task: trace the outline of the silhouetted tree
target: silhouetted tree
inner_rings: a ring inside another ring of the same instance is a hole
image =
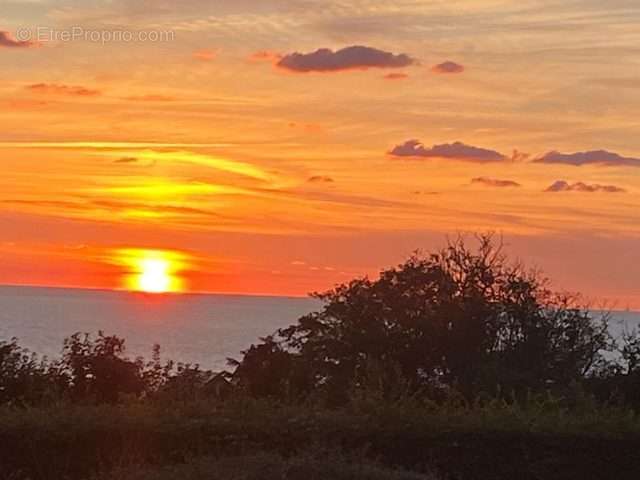
[[[313,295],[325,303],[323,310],[303,317],[295,325],[279,331],[260,345],[252,347],[238,364],[234,376],[256,394],[271,393],[288,380],[292,365],[303,364],[307,380],[313,385],[334,392],[344,392],[363,381],[363,374],[371,364],[394,366],[414,390],[450,385],[470,397],[481,391],[542,389],[567,385],[573,380],[582,379],[598,361],[602,350],[610,348],[606,317],[594,319],[588,311],[577,306],[576,297],[555,294],[548,289],[546,280],[536,273],[527,271],[519,264],[510,264],[490,236],[481,236],[477,250],[470,250],[461,238],[432,255],[414,255],[398,267],[383,271],[377,280],[357,279],[325,293]]]
[[[302,358],[284,349],[282,345],[276,342],[273,337],[261,338],[262,343],[255,345],[251,345],[249,349],[243,352],[243,357],[240,362],[229,358],[228,363],[235,368],[232,378],[233,384],[241,391],[255,397],[291,398],[308,391],[312,384],[310,376],[311,371],[306,369]]]
[[[76,333],[65,340],[63,349],[62,366],[68,372],[70,379],[70,391],[72,399],[76,401],[86,400],[101,403],[115,403],[122,394],[141,395],[145,389],[145,383],[143,375],[143,364],[141,360],[133,361],[124,358],[125,346],[125,341],[115,336],[106,336],[100,331],[95,341],[87,334]]]
[[[640,334],[638,330],[624,332],[619,340],[618,357],[607,361],[587,379],[587,387],[589,391],[593,392],[598,400],[603,403],[624,404],[640,410]]]

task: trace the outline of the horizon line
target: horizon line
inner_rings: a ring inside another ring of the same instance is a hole
[[[119,293],[142,296],[151,298],[155,297],[159,298],[168,297],[191,296],[230,296],[251,297],[274,298],[303,299],[312,299],[311,294],[300,295],[288,294],[259,293],[241,292],[194,291],[180,292],[174,292],[152,293],[142,291],[128,290],[123,288],[119,289],[103,287],[92,287],[69,285],[62,286],[38,284],[14,284],[0,283],[0,288],[25,288],[55,290],[74,290],[92,292]]]

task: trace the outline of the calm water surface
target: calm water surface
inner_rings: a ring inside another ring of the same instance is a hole
[[[102,329],[106,334],[115,334],[126,339],[129,356],[142,355],[149,358],[153,344],[160,344],[163,358],[200,364],[207,368],[219,369],[225,367],[228,356],[238,358],[239,353],[260,337],[273,333],[276,329],[290,325],[301,316],[318,308],[319,302],[305,298],[236,296],[226,295],[148,295],[119,292],[21,287],[0,287],[0,339],[19,338],[21,346],[50,357],[59,357],[63,339],[76,332],[95,333]]]
[[[238,357],[241,352],[260,337],[271,334],[277,329],[294,323],[299,317],[321,307],[318,301],[305,298],[238,296],[224,295],[177,295],[159,296],[118,292],[20,287],[0,287],[0,339],[19,338],[21,345],[41,354],[51,357],[59,356],[63,339],[76,332],[95,332],[102,330],[107,334],[115,334],[126,339],[129,355],[150,357],[153,344],[161,344],[163,358],[199,364],[207,368],[224,369],[228,357]],[[630,329],[640,325],[640,314],[635,312],[616,312],[611,326],[612,334],[617,335],[625,328]]]

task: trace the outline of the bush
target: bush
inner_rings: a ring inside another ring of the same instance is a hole
[[[64,392],[68,382],[68,378],[58,363],[49,363],[45,359],[41,359],[35,354],[19,346],[15,338],[8,342],[0,341],[0,405],[5,404],[18,405],[41,404],[59,397]]]
[[[369,480],[435,480],[432,476],[391,469],[363,459],[355,459],[337,455],[302,455],[289,458],[274,454],[261,453],[225,458],[214,458],[206,457],[192,460],[185,464],[157,467],[143,467],[119,470],[100,480],[172,480],[176,479],[193,480],[352,480],[356,479]]]
[[[470,406],[455,404],[427,408],[405,404],[369,403],[365,409],[327,409],[297,405],[288,406],[253,400],[218,402],[177,403],[170,406],[143,404],[116,406],[62,406],[24,410],[0,408],[0,478],[47,480],[54,478],[73,480],[108,474],[116,469],[126,473],[137,467],[150,474],[182,470],[181,466],[203,456],[224,459],[266,454],[273,458],[308,458],[307,452],[337,451],[349,458],[353,455],[390,467],[399,467],[418,473],[433,473],[458,480],[493,479],[499,480],[636,479],[640,468],[640,420],[628,410],[602,408],[575,413],[565,408],[554,397],[534,396],[525,405],[497,399]]]

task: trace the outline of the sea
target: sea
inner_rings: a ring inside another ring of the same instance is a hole
[[[161,358],[194,364],[217,371],[227,368],[227,358],[241,358],[241,352],[260,339],[294,323],[298,318],[320,308],[320,302],[311,298],[195,294],[159,295],[111,291],[26,287],[0,287],[0,341],[17,338],[21,346],[52,359],[59,358],[64,339],[77,332],[96,334],[101,331],[108,335],[116,335],[125,339],[127,355],[132,358],[139,356],[150,358],[154,344],[161,345]],[[640,312],[620,311],[612,313],[611,329],[613,336],[640,326]]]
[[[319,301],[309,298],[196,294],[160,295],[113,291],[29,287],[0,287],[0,341],[17,338],[21,346],[52,359],[60,357],[64,339],[77,332],[96,334],[101,330],[107,335],[116,335],[125,339],[126,355],[131,358],[139,356],[150,358],[154,344],[160,345],[162,359],[200,365],[204,368],[217,371],[227,368],[227,358],[241,359],[241,353],[262,337],[272,334],[278,329],[295,323],[298,318],[321,307]]]

